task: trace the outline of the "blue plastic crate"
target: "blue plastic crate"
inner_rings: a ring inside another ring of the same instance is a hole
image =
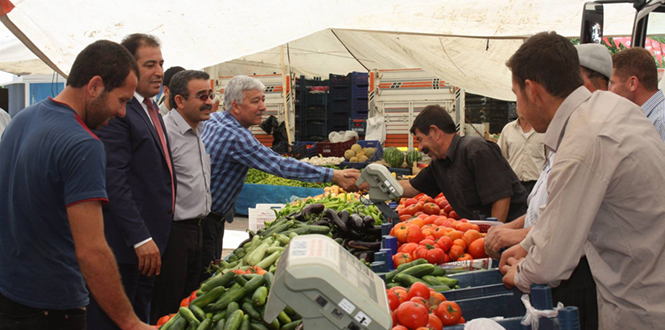
[[[350,86],[351,84],[351,77],[348,75],[343,75],[329,74],[330,85],[331,87],[342,86]]]
[[[500,316],[505,317],[519,317],[524,316],[526,311],[521,299],[523,293],[516,288],[511,289],[503,293],[487,296],[465,299],[454,300],[460,307],[463,316],[466,320],[470,320],[483,317],[487,318]]]
[[[307,153],[307,157],[314,157],[318,155],[316,147],[316,142],[318,141],[300,141],[296,142],[295,146],[307,145],[311,145],[311,146],[306,148]]]
[[[360,86],[367,86],[369,83],[369,74],[366,72],[353,72],[348,75],[349,77],[350,75],[350,81],[353,85]]]
[[[308,121],[315,120],[325,121],[327,116],[327,112],[325,108],[308,108],[302,110],[301,115],[302,120]]]
[[[332,118],[328,119],[327,123],[328,125],[328,132],[335,131],[348,130],[349,128],[348,116],[346,117],[342,117]]]
[[[340,165],[341,168],[352,168],[361,169],[365,167],[369,164],[375,162],[379,160],[383,157],[383,148],[380,142],[375,140],[360,140],[356,143],[365,148],[376,148],[375,153],[367,161],[362,163],[358,162],[353,162],[343,161]]]
[[[328,107],[328,111],[331,116],[344,116],[342,117],[348,118],[351,112],[351,110],[350,105],[346,104],[348,105],[332,105]]]
[[[327,104],[328,98],[328,94],[326,93],[309,93],[305,94],[305,105],[306,107],[313,106],[324,106]]]
[[[448,277],[459,280],[458,284],[461,288],[474,287],[493,284],[498,284],[502,283],[503,276],[496,268],[491,270],[484,270],[468,272],[464,273],[447,275]]]

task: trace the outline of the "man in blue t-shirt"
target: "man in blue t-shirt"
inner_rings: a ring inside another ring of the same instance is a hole
[[[89,45],[76,58],[67,81],[67,87],[57,96],[32,105],[19,113],[6,128],[0,146],[0,255],[0,329],[86,329],[86,307],[89,303],[88,288],[114,321],[123,329],[151,329],[148,325],[140,323],[123,291],[114,257],[105,240],[103,229],[102,204],[108,201],[105,183],[105,154],[103,144],[91,131],[104,125],[112,117],[125,115],[125,103],[132,98],[139,72],[136,61],[124,47],[112,42],[102,40]]]

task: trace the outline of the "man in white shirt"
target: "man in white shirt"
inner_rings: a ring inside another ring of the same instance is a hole
[[[156,320],[160,317],[177,311],[181,300],[198,288],[201,266],[202,232],[202,220],[211,210],[210,177],[210,162],[201,138],[204,124],[210,117],[214,95],[209,83],[209,75],[203,71],[185,70],[174,75],[170,83],[170,103],[174,108],[163,118],[167,130],[177,181],[177,191],[174,218],[170,235],[162,262],[162,272],[156,279],[151,307],[151,320]]]
[[[545,150],[542,139],[542,134],[535,132],[527,121],[520,115],[518,119],[505,125],[498,142],[502,154],[506,159],[529,195],[532,190],[541,172],[546,159]],[[519,107],[517,110],[519,116]]]
[[[8,112],[1,108],[0,109],[0,140],[1,140],[3,132],[9,123],[11,119],[10,114],[9,116]]]

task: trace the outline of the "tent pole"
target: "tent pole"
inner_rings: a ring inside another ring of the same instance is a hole
[[[284,56],[284,46],[280,44],[280,59],[282,75],[282,94],[283,98],[284,110],[285,119],[284,119],[286,131],[287,131],[287,136],[288,144],[292,146],[292,134],[291,136],[289,109],[287,97],[287,93],[290,92],[290,88],[287,85],[287,72],[285,67]]]

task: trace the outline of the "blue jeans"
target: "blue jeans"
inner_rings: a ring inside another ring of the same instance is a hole
[[[46,310],[29,307],[12,301],[0,294],[0,330],[39,329],[68,330],[86,330],[86,310],[81,308],[66,310]]]

